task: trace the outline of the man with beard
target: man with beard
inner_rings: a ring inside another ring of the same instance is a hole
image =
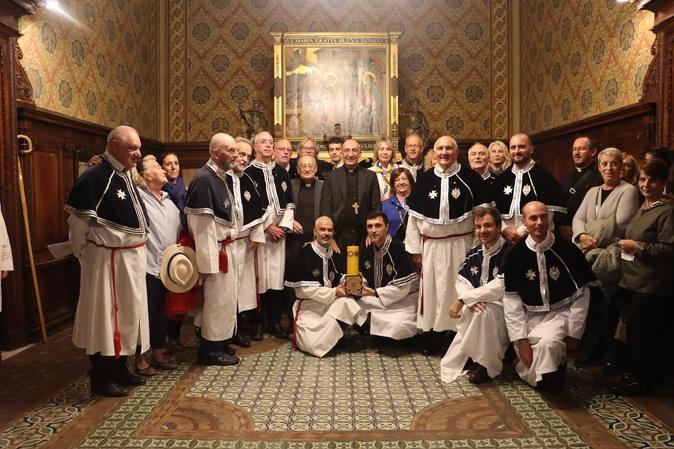
[[[475,210],[474,215],[475,233],[481,243],[469,252],[457,277],[456,284],[458,299],[450,308],[450,317],[459,319],[457,326],[457,334],[441,362],[441,379],[446,382],[452,382],[463,373],[464,367],[469,358],[473,361],[473,365],[468,372],[468,380],[475,384],[487,382],[501,373],[503,366],[502,360],[509,343],[508,335],[503,313],[503,289],[502,269],[504,258],[511,246],[501,235],[501,216],[494,207],[482,207]]]
[[[487,147],[478,142],[470,147],[468,151],[468,161],[471,169],[475,170],[482,178],[486,182],[490,184],[494,181],[495,177],[489,170],[489,153]]]
[[[294,322],[292,340],[293,344],[301,350],[317,357],[322,357],[330,351],[344,335],[344,330],[355,324],[362,325],[366,319],[366,314],[354,299],[347,296],[342,280],[343,276],[334,260],[331,245],[333,237],[333,224],[330,218],[322,216],[317,219],[314,226],[315,240],[302,248],[295,263],[290,266],[285,281],[286,286],[294,288],[297,299],[293,307]]]
[[[219,133],[213,136],[209,145],[210,158],[190,182],[185,208],[190,232],[194,238],[198,272],[203,280],[204,301],[201,318],[201,338],[198,353],[200,363],[207,365],[235,365],[239,360],[226,342],[233,337],[236,325],[237,298],[234,292],[237,284],[236,267],[238,263],[233,243],[236,237],[237,221],[232,193],[228,187],[226,178],[237,149],[235,139],[227,134]]]
[[[513,164],[510,170],[501,173],[491,185],[492,197],[503,219],[504,227],[502,231],[504,238],[512,243],[516,243],[526,236],[527,228],[521,224],[522,212],[524,205],[531,201],[540,201],[547,205],[551,219],[555,213],[565,214],[566,210],[563,206],[560,185],[550,173],[532,159],[534,147],[528,135],[519,133],[511,136],[509,150]]]

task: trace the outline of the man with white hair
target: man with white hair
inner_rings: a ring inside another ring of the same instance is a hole
[[[198,272],[203,280],[204,301],[201,319],[201,339],[198,352],[200,363],[207,365],[230,365],[238,363],[239,359],[233,355],[234,351],[226,345],[226,341],[233,337],[236,325],[237,298],[233,290],[237,284],[236,267],[239,263],[233,246],[237,233],[236,215],[233,196],[227,185],[226,178],[237,149],[234,138],[223,133],[213,135],[209,145],[210,159],[191,180],[184,210],[190,232],[194,238]]]
[[[149,347],[149,334],[147,296],[145,279],[146,267],[146,253],[145,242],[148,235],[149,221],[144,205],[132,180],[130,171],[141,157],[141,142],[137,131],[127,126],[119,126],[109,133],[101,163],[88,169],[75,183],[66,202],[65,209],[68,213],[69,235],[74,254],[80,262],[80,292],[73,330],[74,346],[84,348],[89,356],[91,367],[89,373],[92,393],[113,397],[127,396],[128,392],[124,387],[145,384],[144,379],[129,372],[126,366],[126,356],[135,354],[138,345],[144,353]]]
[[[484,181],[490,184],[495,180],[495,176],[489,171],[489,153],[487,147],[477,141],[468,149],[468,160],[470,167],[480,175]]]
[[[475,207],[489,205],[488,186],[477,173],[458,163],[459,148],[454,138],[442,135],[435,143],[433,149],[438,161],[434,168],[419,174],[413,189],[406,202],[409,213],[405,242],[406,249],[422,272],[422,278],[419,299],[417,327],[428,333],[425,350],[426,354],[439,354],[443,351],[442,342],[444,331],[456,331],[456,320],[449,316],[450,305],[458,299],[455,287],[456,276],[471,245],[473,234],[472,212]]]
[[[266,238],[265,244],[257,247],[257,261],[258,293],[262,294],[262,309],[266,317],[268,331],[278,338],[288,338],[289,324],[282,326],[281,317],[287,301],[284,291],[285,245],[286,233],[292,229],[295,205],[292,196],[288,171],[272,161],[275,155],[273,138],[270,133],[265,131],[256,135],[253,142],[256,158],[245,171],[256,184],[262,200],[262,204],[267,210],[268,214],[264,223]],[[277,155],[287,150],[279,148]]]

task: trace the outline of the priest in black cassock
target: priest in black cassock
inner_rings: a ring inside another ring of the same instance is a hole
[[[577,247],[573,244],[555,236],[550,230],[550,216],[545,204],[533,200],[524,206],[523,222],[528,231],[528,236],[513,247],[507,255],[504,265],[505,291],[503,301],[504,313],[510,339],[514,344],[518,357],[516,369],[521,378],[531,385],[559,392],[564,387],[567,350],[575,350],[584,331],[590,296],[589,286],[596,281],[590,265]]]
[[[358,302],[361,307],[370,314],[369,334],[399,340],[413,337],[417,330],[416,321],[418,293],[418,275],[415,267],[403,244],[389,235],[389,224],[387,216],[382,211],[372,211],[366,218],[366,228],[371,244],[360,249],[359,267],[365,281],[361,298]]]
[[[296,299],[293,308],[294,320],[292,338],[293,344],[301,350],[318,357],[322,357],[330,351],[344,335],[344,330],[355,324],[362,325],[368,316],[353,298],[347,296],[343,283],[343,273],[335,259],[331,244],[333,237],[333,224],[331,218],[322,216],[315,221],[314,230],[315,241],[301,249],[294,263],[288,266],[285,285],[294,288]]]
[[[563,198],[563,203],[567,210],[566,214],[560,216],[556,221],[557,231],[560,236],[570,241],[573,235],[572,222],[574,216],[589,189],[603,184],[603,179],[596,165],[597,148],[595,143],[588,136],[582,136],[575,139],[572,148],[572,156],[574,168],[561,177],[560,182]]]
[[[532,159],[535,148],[527,134],[516,134],[511,137],[509,150],[513,163],[511,169],[505,171],[498,176],[491,186],[493,200],[502,216],[504,224],[503,235],[508,241],[515,243],[526,236],[526,227],[521,224],[522,211],[525,204],[531,201],[540,201],[547,205],[551,218],[556,214],[565,214],[566,210],[563,203],[560,185],[550,173]]]
[[[297,166],[299,178],[291,179],[291,188],[293,197],[295,200],[295,213],[292,232],[287,235],[286,248],[286,258],[287,264],[294,260],[303,245],[313,240],[313,233],[312,231],[315,220],[320,216],[321,198],[323,186],[324,182],[317,178],[317,167],[315,158],[311,156],[301,156],[298,161]]]
[[[381,209],[381,199],[378,181],[375,173],[360,166],[358,162],[361,154],[360,144],[355,139],[348,139],[343,143],[342,150],[344,162],[343,166],[326,174],[322,195],[321,214],[329,217],[333,220],[335,228],[335,240],[340,251],[345,252],[347,245],[359,245],[364,239],[366,235],[365,226],[365,218],[370,211]]]
[[[218,133],[212,137],[209,146],[210,158],[194,177],[190,184],[184,210],[187,217],[189,230],[194,238],[198,272],[203,279],[204,304],[200,317],[195,318],[195,324],[200,325],[201,331],[201,340],[198,352],[200,363],[207,365],[235,365],[239,360],[225,342],[233,337],[236,326],[237,299],[235,289],[237,282],[237,273],[236,266],[239,262],[233,245],[237,230],[236,215],[233,209],[233,196],[227,185],[226,177],[237,148],[234,138],[226,134]]]

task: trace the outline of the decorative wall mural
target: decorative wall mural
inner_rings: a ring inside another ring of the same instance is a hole
[[[635,4],[622,4],[612,0],[559,0],[555,1],[523,0],[521,4],[521,79],[522,101],[521,106],[522,130],[531,133],[552,128],[638,102],[642,94],[642,87],[647,68],[652,59],[651,50],[655,35],[649,30],[653,24],[653,14],[647,11],[638,11]]]
[[[18,40],[24,55],[22,63],[33,86],[34,100],[37,106],[80,119],[112,127],[123,123],[133,126],[145,137],[158,138],[157,3],[153,0],[116,1],[80,0],[60,3],[71,18],[41,7],[34,16],[24,16],[19,23],[23,36]]]

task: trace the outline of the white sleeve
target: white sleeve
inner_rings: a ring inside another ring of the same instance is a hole
[[[295,287],[295,293],[297,298],[301,299],[305,299],[314,300],[321,303],[326,304],[331,304],[335,301],[336,297],[336,288],[324,287]]]
[[[269,225],[273,223],[275,215],[271,205],[268,205],[265,215],[265,219],[263,222],[263,228],[266,229]]]
[[[406,229],[405,244],[405,248],[408,253],[413,254],[422,254],[423,245],[421,233],[419,227],[419,220],[413,216],[409,215],[407,228]]]
[[[264,223],[259,223],[259,224],[251,228],[249,238],[252,242],[256,242],[262,244],[266,243],[266,237],[264,231]]]
[[[472,305],[477,302],[491,303],[500,305],[502,301],[504,289],[504,283],[503,278],[497,277],[483,286],[468,290],[463,282],[456,281],[457,293],[459,290],[459,284],[462,284],[466,291],[459,293],[459,296],[466,305]]]
[[[278,226],[286,230],[292,230],[293,228],[294,214],[294,209],[287,208],[284,212],[279,222]]]
[[[591,195],[594,189],[592,189],[587,192],[580,206],[576,212],[572,220],[572,229],[573,233],[572,240],[573,243],[579,244],[579,238],[581,234],[586,232],[586,224],[588,220],[588,213],[589,203],[591,202],[590,195],[594,199],[597,195]]]
[[[503,298],[504,315],[510,340],[514,342],[528,337],[528,320],[524,306],[519,294],[511,292],[505,292]]]
[[[570,305],[570,313],[567,328],[567,336],[580,340],[584,332],[589,305],[590,297],[590,291],[589,287],[585,286],[581,295],[574,301]]]
[[[219,247],[217,239],[215,220],[213,216],[206,214],[186,214],[190,233],[194,236],[198,273],[210,274],[219,272]]]
[[[90,219],[84,219],[72,214],[68,217],[69,233],[69,238],[75,257],[80,258],[87,243],[87,237],[90,227]]]
[[[10,241],[8,235],[4,218],[0,212],[0,271],[13,271],[13,261]]]
[[[416,282],[411,282],[403,286],[399,286],[389,285],[376,289],[376,292],[384,307],[388,307],[397,302],[405,298],[409,295],[412,285]]]

